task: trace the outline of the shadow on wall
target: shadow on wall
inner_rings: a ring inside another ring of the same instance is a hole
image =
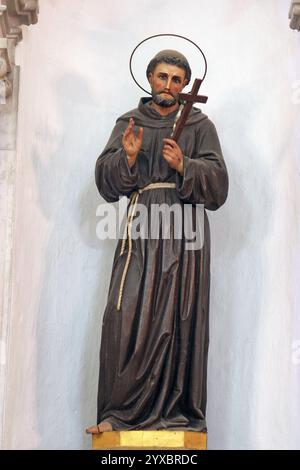
[[[232,89],[228,94],[232,99],[226,102],[220,107],[216,124],[220,131],[220,139],[229,175],[229,196],[223,208],[215,214],[210,214],[212,237],[212,268],[210,320],[210,338],[208,392],[208,445],[210,449],[235,449],[252,448],[252,440],[257,426],[255,412],[255,373],[260,360],[257,356],[259,325],[262,309],[262,293],[261,289],[263,277],[262,257],[264,241],[272,230],[271,222],[272,200],[274,191],[258,141],[253,139],[253,128],[259,103],[255,103],[255,95],[248,89]]]
[[[90,438],[85,433],[85,428],[96,421],[96,397],[98,378],[98,355],[100,343],[101,321],[107,294],[114,249],[117,241],[99,241],[96,236],[96,207],[101,201],[94,180],[94,169],[97,156],[100,152],[99,131],[104,120],[103,111],[93,104],[93,97],[83,78],[70,74],[54,84],[52,92],[60,122],[59,132],[51,132],[51,122],[43,115],[36,136],[36,143],[32,155],[39,192],[39,205],[49,224],[46,256],[43,261],[44,270],[37,323],[37,404],[38,424],[42,449],[74,449],[91,448]]]

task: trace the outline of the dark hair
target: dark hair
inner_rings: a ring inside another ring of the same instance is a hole
[[[153,72],[156,66],[161,63],[165,63],[177,66],[185,71],[185,79],[187,79],[189,84],[189,82],[191,78],[191,70],[189,65],[187,61],[181,58],[168,55],[163,55],[159,57],[160,58],[155,57],[151,60],[147,68],[146,73],[147,78],[149,78],[149,74]]]

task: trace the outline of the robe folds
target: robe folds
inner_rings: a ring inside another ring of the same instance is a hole
[[[176,188],[156,188],[140,193],[138,203],[149,209],[152,204],[190,204],[193,212],[198,204],[204,205],[204,245],[199,249],[185,249],[184,233],[182,239],[175,238],[172,229],[170,238],[137,238],[132,241],[132,253],[124,285],[121,308],[117,310],[117,305],[121,280],[128,254],[128,243],[121,254],[122,239],[118,240],[113,263],[107,302],[104,312],[100,353],[100,363],[97,422],[110,421],[114,430],[153,429],[180,429],[196,431],[206,430],[205,418],[207,395],[206,388],[209,333],[210,249],[210,230],[206,210],[216,210],[225,202],[228,190],[228,176],[215,126],[202,111],[193,106],[178,142],[184,156],[184,171],[182,176],[168,165],[162,154],[163,138],[170,137],[177,111],[162,117],[150,104],[152,98],[141,98],[138,107],[118,118],[107,145],[97,160],[95,174],[97,188],[104,199],[109,202],[119,201],[120,196],[130,197],[134,191],[151,183],[162,182],[175,183]],[[130,117],[134,117],[136,133],[139,126],[144,128],[143,143],[135,164],[130,169],[122,143],[122,134],[128,125]]]

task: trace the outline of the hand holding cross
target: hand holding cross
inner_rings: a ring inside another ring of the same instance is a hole
[[[180,105],[179,112],[175,120],[173,131],[170,139],[163,139],[164,141],[163,155],[165,159],[171,167],[177,171],[181,175],[183,175],[183,154],[177,142],[187,119],[194,102],[199,102],[206,103],[208,98],[205,96],[197,95],[199,89],[202,82],[202,79],[195,79],[192,89],[190,93],[179,93],[179,100],[186,102]]]
[[[172,139],[177,142],[187,119],[190,111],[193,105],[193,103],[197,102],[206,103],[209,98],[205,96],[197,95],[203,79],[195,79],[192,89],[190,93],[179,93],[179,100],[185,102],[181,111],[180,117],[175,121],[175,125],[171,137]]]

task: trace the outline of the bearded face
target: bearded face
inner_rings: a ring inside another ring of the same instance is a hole
[[[154,103],[161,107],[166,108],[172,107],[178,103],[178,96],[188,81],[185,78],[185,70],[177,66],[165,63],[159,63],[155,68],[153,72],[149,76],[149,81],[151,86],[152,92],[152,98]]]

